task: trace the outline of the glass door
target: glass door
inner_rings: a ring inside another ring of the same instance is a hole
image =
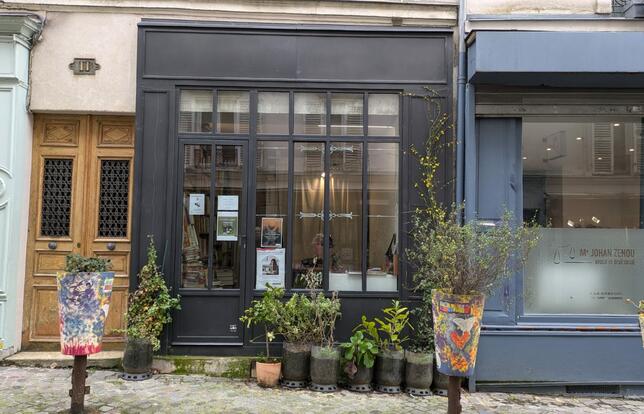
[[[175,325],[181,332],[183,339],[205,341],[211,344],[241,341],[242,330],[238,320],[240,313],[245,271],[246,245],[246,143],[237,141],[209,140],[200,139],[184,142],[182,146],[182,166],[179,192],[181,199],[180,203],[181,243],[179,247],[178,285],[182,300],[182,307]]]

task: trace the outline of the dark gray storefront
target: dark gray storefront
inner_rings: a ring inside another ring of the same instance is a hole
[[[469,38],[464,183],[464,191],[468,216],[491,220],[498,219],[505,205],[519,217],[549,224],[523,272],[510,279],[487,305],[475,376],[469,384],[479,389],[505,388],[578,393],[642,393],[644,389],[644,354],[635,309],[624,303],[624,298],[643,299],[644,209],[644,33],[498,32],[475,32]]]
[[[416,178],[409,152],[410,145],[422,145],[428,130],[428,113],[423,97],[426,85],[435,91],[443,108],[452,108],[452,31],[402,28],[264,26],[166,21],[144,21],[139,25],[137,91],[137,134],[132,275],[145,261],[146,235],[154,235],[168,282],[182,296],[182,310],[176,313],[164,341],[166,353],[233,355],[254,353],[261,344],[250,343],[254,336],[237,321],[244,307],[261,294],[262,281],[283,282],[288,292],[303,287],[302,275],[311,268],[322,274],[321,288],[340,291],[343,315],[338,327],[338,340],[345,339],[363,314],[372,315],[395,298],[411,302],[409,271],[401,255],[407,246],[406,229],[409,213],[417,203],[412,186]],[[442,172],[446,181],[452,174],[452,157],[445,153]],[[451,201],[453,189],[446,187],[440,198]]]

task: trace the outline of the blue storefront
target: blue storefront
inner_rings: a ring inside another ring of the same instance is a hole
[[[469,219],[498,220],[506,207],[519,218],[534,219],[545,226],[538,246],[532,253],[523,271],[507,281],[487,304],[475,377],[470,379],[471,389],[529,389],[533,391],[577,393],[644,394],[644,354],[635,308],[624,299],[644,300],[644,32],[522,32],[478,31],[468,37],[464,145],[460,146],[462,189]]]

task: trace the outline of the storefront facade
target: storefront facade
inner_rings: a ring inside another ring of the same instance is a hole
[[[598,32],[532,32],[478,31],[469,35],[464,188],[468,218],[499,219],[505,207],[525,221],[534,220],[542,226],[541,238],[522,272],[509,280],[487,305],[476,371],[469,386],[480,389],[523,389],[575,393],[641,394],[644,389],[644,357],[635,308],[624,300],[638,301],[644,297],[644,280],[642,273],[643,184],[644,68],[644,38],[641,32],[604,33]]]
[[[270,283],[286,287],[287,293],[306,287],[306,275],[316,275],[316,287],[340,293],[343,316],[338,327],[338,339],[344,339],[364,314],[373,315],[393,299],[412,300],[409,271],[401,257],[407,245],[406,232],[409,213],[417,203],[412,186],[416,179],[409,148],[423,144],[428,130],[428,109],[424,97],[429,86],[446,112],[452,104],[452,31],[442,29],[267,25],[231,25],[145,20],[139,24],[139,58],[137,84],[137,126],[132,275],[144,262],[148,235],[154,235],[168,282],[182,298],[182,309],[177,313],[164,341],[169,354],[251,354],[261,345],[238,321],[242,310]],[[445,153],[443,172],[445,178],[452,176],[452,157]],[[441,197],[451,201],[453,191],[447,187]]]

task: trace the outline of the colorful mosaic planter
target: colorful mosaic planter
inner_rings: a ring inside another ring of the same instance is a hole
[[[102,341],[105,323],[108,313],[114,276],[113,272],[83,272],[79,273],[59,273],[57,277],[61,352],[66,355],[90,355],[101,351]]]
[[[451,376],[466,377],[471,375],[475,365],[485,299],[484,295],[455,295],[439,290],[432,290],[432,301],[435,336],[436,360],[438,372]]]

